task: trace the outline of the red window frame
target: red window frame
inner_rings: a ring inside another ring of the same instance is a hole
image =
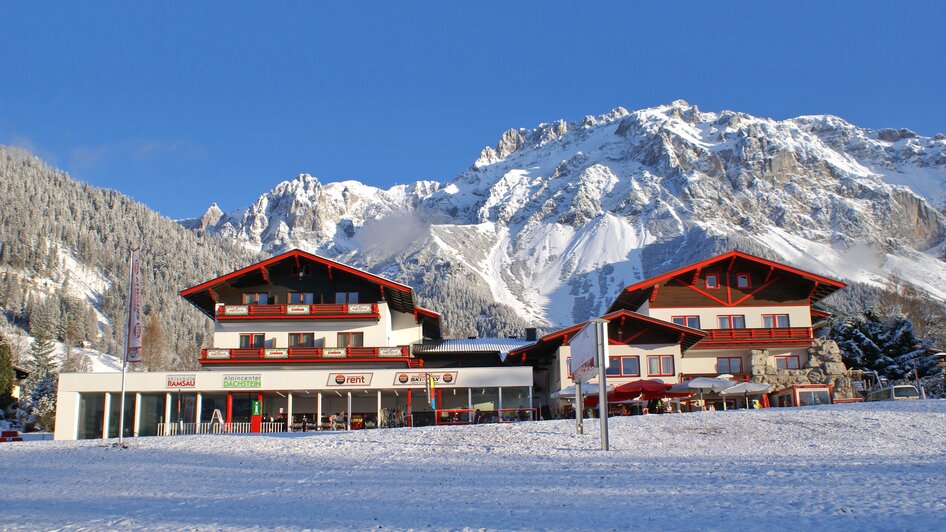
[[[673,355],[647,355],[648,367],[648,376],[675,376],[675,364],[673,359]],[[658,373],[651,372],[651,359],[658,359]],[[670,359],[670,372],[668,373],[664,372],[663,363],[665,359]]]
[[[716,363],[717,374],[743,374],[742,365],[742,357],[717,357],[717,365]],[[727,367],[725,371],[720,366],[720,361],[723,360],[727,361]],[[738,361],[738,370],[732,370],[732,361],[734,360]]]
[[[364,347],[364,332],[341,332],[337,334],[337,347],[343,348],[352,347]],[[344,345],[343,344],[342,338],[346,338]],[[353,341],[357,338],[357,342]]]
[[[697,329],[700,329],[700,316],[696,315],[684,315],[680,316],[672,316],[671,322],[675,324]],[[695,326],[688,323],[688,322],[691,319],[697,320]],[[677,320],[680,320],[684,323],[678,323]]]
[[[746,329],[746,324],[745,315],[717,315],[717,327],[720,329]],[[733,318],[742,318],[742,327],[733,327]],[[729,326],[727,327],[720,327],[719,325],[721,319],[727,319]]]
[[[264,304],[269,304],[271,300],[270,296],[268,292],[242,292],[242,305],[257,305],[261,304],[259,300],[261,295],[266,295],[266,303],[261,303]]]
[[[740,273],[736,275],[736,288],[741,289],[751,289],[751,276],[747,273]]]
[[[315,347],[315,336],[314,332],[292,332],[288,334],[288,347],[308,348]],[[309,346],[304,344],[306,343],[299,340],[306,335],[310,335],[312,337],[312,341]],[[293,336],[297,337],[297,345],[293,345]]]
[[[641,377],[640,359],[640,355],[619,355],[617,356],[609,356],[609,371],[607,374],[608,377]],[[638,373],[624,373],[624,359],[637,359]],[[617,363],[618,373],[611,373],[610,368],[615,367],[615,363]]]
[[[260,349],[265,347],[265,333],[245,333],[239,335],[239,344],[241,349]],[[243,347],[244,344],[243,339],[248,338],[248,342],[249,347]]]
[[[774,357],[776,364],[776,368],[781,369],[801,369],[800,364],[800,357],[797,355],[785,355]],[[788,363],[789,361],[794,359],[795,367],[790,367]],[[785,367],[780,367],[778,362],[785,360]]]
[[[789,314],[762,314],[763,326],[765,328],[790,328],[791,326]],[[783,327],[778,324],[778,317],[784,317],[787,324]],[[772,321],[772,326],[770,327],[765,326],[765,319],[769,317]]]
[[[704,280],[705,288],[710,290],[717,289],[721,289],[720,276],[718,273],[707,273]],[[714,280],[715,286],[711,286],[710,281],[711,277]]]

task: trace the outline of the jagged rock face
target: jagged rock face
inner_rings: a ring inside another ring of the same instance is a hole
[[[382,190],[355,182],[321,184],[309,175],[279,185],[249,208],[224,215],[207,212],[199,226],[238,239],[253,249],[274,253],[296,246],[353,263],[407,282],[423,278],[431,283],[448,279],[429,276],[434,264],[448,264],[452,283],[461,278],[532,324],[567,325],[602,312],[623,286],[732,247],[787,262],[818,273],[879,286],[894,272],[940,298],[946,298],[946,265],[942,261],[946,220],[938,208],[946,206],[946,139],[922,137],[906,130],[861,129],[831,115],[776,121],[729,111],[711,114],[679,100],[670,105],[630,112],[622,108],[575,122],[556,121],[533,129],[509,129],[494,147],[486,147],[471,167],[446,183],[424,182]],[[433,288],[431,306],[444,304]]]

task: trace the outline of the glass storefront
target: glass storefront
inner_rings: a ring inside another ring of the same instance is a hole
[[[77,439],[101,439],[104,425],[105,401],[105,393],[81,393],[79,396],[79,414],[77,428]]]
[[[201,396],[201,417],[200,421],[204,423],[213,422],[214,411],[219,411],[221,419],[226,420],[227,397],[227,393],[203,393]]]
[[[157,427],[159,423],[163,423],[166,410],[166,394],[162,393],[156,394],[146,394],[142,393],[141,400],[139,426],[139,436],[153,436],[157,435]]]
[[[108,437],[113,438],[117,438],[119,434],[121,407],[121,393],[110,393],[110,411],[109,420]],[[136,393],[125,393],[125,404],[123,434],[126,438],[133,436],[134,430],[134,418]]]

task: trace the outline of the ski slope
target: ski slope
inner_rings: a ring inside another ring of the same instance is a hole
[[[691,529],[710,530],[893,529],[942,530],[946,522],[943,480],[946,476],[946,400],[881,403],[617,418],[611,418],[612,452],[598,451],[597,423],[586,423],[587,435],[577,436],[571,420],[516,424],[248,436],[141,438],[122,450],[102,441],[57,442],[47,441],[0,445],[0,473],[4,486],[3,529],[415,529],[564,530]]]

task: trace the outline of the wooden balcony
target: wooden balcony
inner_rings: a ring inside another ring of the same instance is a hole
[[[723,345],[744,346],[750,346],[754,344],[809,344],[813,339],[812,328],[798,328],[757,328],[715,329],[705,330],[710,334],[697,344],[696,348],[711,347],[718,347]]]
[[[266,348],[262,349],[216,348],[203,349],[199,362],[205,365],[262,364],[304,364],[337,363],[401,362],[408,367],[421,367],[424,361],[411,357],[409,346],[398,346],[394,347],[358,347],[338,348],[304,347],[276,349]]]
[[[298,320],[313,319],[336,320],[380,320],[380,315],[377,303],[365,303],[363,304],[288,304],[280,305],[276,304],[258,305],[218,305],[216,311],[216,320]]]

